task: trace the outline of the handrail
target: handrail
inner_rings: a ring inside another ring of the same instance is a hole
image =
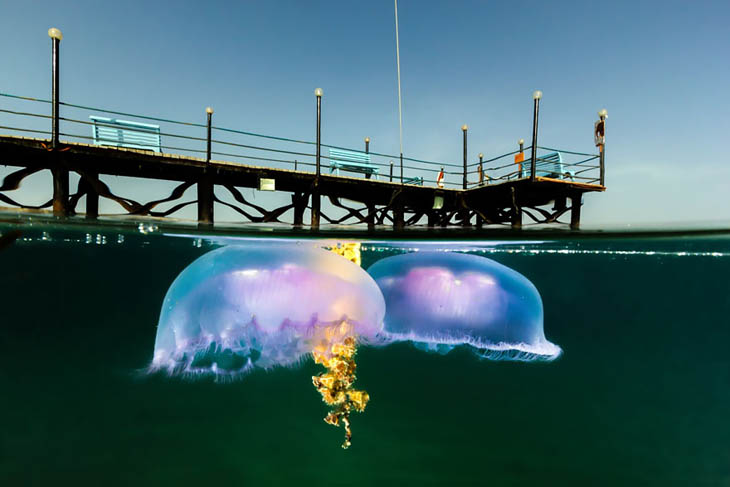
[[[207,143],[267,153],[258,155],[225,151],[211,151],[211,154],[222,156],[308,167],[314,166],[315,154],[284,145],[268,144],[254,145],[227,138],[225,134],[253,137],[293,144],[316,146],[315,142],[252,132],[211,125],[211,130],[216,130],[215,138],[194,135],[198,129],[206,129],[209,125],[95,107],[67,102],[58,102],[65,107],[129,117],[188,127],[195,130],[192,134],[188,131],[160,131],[160,137],[169,137],[182,141],[190,141],[192,147],[178,147],[187,143],[160,146],[163,150],[204,155],[203,144]],[[381,168],[402,168],[410,171],[402,177],[423,177],[425,182],[437,183],[435,179],[427,178],[443,169],[443,173],[451,179],[466,177],[470,179],[482,172],[487,182],[512,179],[521,172],[514,170],[516,162],[504,159],[521,152],[516,150],[466,165],[428,160],[377,152],[367,150],[372,159],[370,163]],[[577,175],[601,168],[598,164],[589,164],[601,155],[552,148],[538,145],[537,149],[558,152],[567,156],[582,156],[581,160],[575,161],[565,156],[562,167],[579,169],[570,173],[577,178],[584,178]],[[51,131],[36,129],[37,123],[28,123],[15,127],[12,123],[0,127],[5,130],[48,135]],[[51,115],[7,108],[0,108],[0,113],[27,118],[52,119]],[[57,117],[63,123],[116,127],[99,121],[82,120],[70,117]],[[49,104],[49,100],[0,92],[0,97]],[[73,139],[94,140],[90,136],[72,133],[67,130],[59,134]],[[366,151],[336,145],[320,144],[325,148],[361,152]],[[326,153],[319,156],[324,161],[348,161]],[[304,159],[291,161],[286,157],[266,157],[270,154],[280,154]],[[463,181],[442,181],[445,185],[460,187]],[[532,146],[523,147],[522,152],[532,151]],[[394,181],[399,181],[401,176],[391,175]],[[469,187],[480,182],[467,181]],[[522,164],[530,164],[530,159],[525,159]],[[543,157],[537,157],[536,161],[544,161]]]

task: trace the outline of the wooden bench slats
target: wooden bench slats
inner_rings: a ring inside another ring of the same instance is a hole
[[[535,172],[537,177],[545,177],[557,179],[569,179],[573,180],[574,176],[573,171],[565,171],[563,165],[562,156],[559,151],[544,155],[538,156],[536,160],[536,170]],[[531,171],[531,159],[526,159],[522,164],[522,170],[519,177],[530,177]]]
[[[360,152],[338,149],[329,149],[330,167],[330,172],[339,175],[340,169],[352,172],[364,173],[368,177],[373,174],[377,177],[379,173],[379,168],[375,165],[371,163],[370,154],[364,152]]]
[[[92,129],[93,140],[95,145],[102,145],[150,150],[156,152],[162,152],[161,145],[160,127],[156,125],[109,118],[96,116],[89,116],[90,120],[93,122]]]

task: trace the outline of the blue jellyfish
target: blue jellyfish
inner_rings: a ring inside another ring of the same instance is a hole
[[[238,377],[258,367],[264,369],[295,364],[310,355],[320,364],[328,371],[311,379],[325,402],[334,408],[324,421],[337,427],[342,422],[346,431],[345,448],[349,447],[351,438],[349,415],[351,410],[362,411],[370,398],[365,391],[354,389],[355,373],[354,355],[357,344],[374,340],[383,327],[384,299],[376,283],[362,268],[335,253],[303,245],[270,243],[265,245],[228,246],[210,252],[193,261],[174,281],[164,298],[150,371],[164,370],[172,374],[213,374],[218,377]]]
[[[417,252],[384,258],[367,269],[382,291],[386,302],[385,328],[383,334],[387,342],[412,341],[419,348],[445,353],[460,345],[468,345],[480,356],[493,359],[531,360],[552,360],[561,353],[561,348],[546,339],[543,329],[543,308],[539,292],[529,280],[514,270],[485,257],[451,252]]]

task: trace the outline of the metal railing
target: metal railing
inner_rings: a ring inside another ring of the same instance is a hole
[[[89,120],[90,115],[106,114],[138,120],[157,122],[160,126],[161,148],[163,152],[202,158],[209,158],[251,165],[260,165],[306,172],[316,172],[316,142],[263,134],[214,125],[210,122],[213,110],[208,116],[209,124],[188,122],[58,101],[63,116],[58,117],[59,126],[58,135],[66,141],[93,144],[92,126],[105,126],[103,122]],[[369,153],[371,165],[378,167],[377,179],[398,182],[422,178],[424,184],[460,188],[465,180],[468,188],[528,177],[510,157],[520,152],[516,151],[470,164],[434,161],[384,153],[369,150],[369,139],[366,139],[364,150],[325,144],[321,144],[322,149],[336,149]],[[0,128],[10,134],[49,138],[53,136],[49,121],[53,119],[50,100],[5,93],[0,93]],[[563,175],[562,179],[591,184],[600,184],[598,155],[537,146],[539,150],[559,152],[564,156],[563,166],[570,177]],[[349,162],[340,158],[330,156],[328,150],[321,150],[321,173],[328,174],[331,161]],[[438,175],[443,170],[443,179],[439,182]],[[538,153],[537,164],[539,170],[541,159]],[[356,172],[345,174],[356,176]],[[523,164],[530,162],[528,157]]]

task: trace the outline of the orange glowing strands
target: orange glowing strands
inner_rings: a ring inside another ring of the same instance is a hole
[[[324,402],[334,408],[323,420],[330,425],[337,426],[342,422],[345,429],[345,440],[342,446],[346,450],[351,444],[352,435],[350,426],[349,415],[352,410],[363,412],[369,400],[368,392],[354,389],[353,384],[356,378],[355,374],[356,366],[354,359],[356,352],[356,341],[353,335],[353,328],[348,322],[344,321],[339,324],[322,328],[315,333],[313,343],[316,343],[312,352],[315,362],[324,366],[328,371],[312,377],[313,384],[322,396]]]

